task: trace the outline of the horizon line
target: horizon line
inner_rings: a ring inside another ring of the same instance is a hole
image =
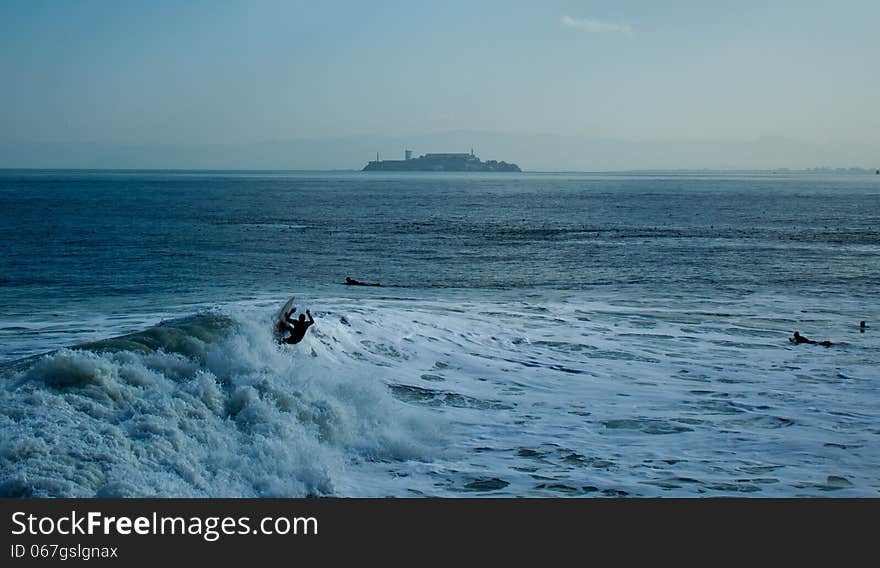
[[[362,173],[373,175],[386,173],[403,174],[510,174],[526,173],[545,174],[588,174],[621,173],[707,172],[726,173],[784,172],[788,173],[811,172],[876,172],[880,172],[878,168],[858,166],[842,167],[819,166],[808,168],[793,168],[789,167],[769,168],[646,168],[579,170],[523,170],[519,172],[429,172],[376,172],[353,168],[295,169],[274,168],[270,169],[258,168],[87,168],[65,167],[0,167],[0,172],[168,172],[253,172],[257,173],[312,172],[333,172]]]

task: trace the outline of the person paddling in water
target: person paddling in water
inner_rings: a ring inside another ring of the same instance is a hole
[[[297,308],[292,306],[289,311],[278,324],[278,332],[281,343],[290,344],[297,344],[303,339],[309,327],[314,324],[314,320],[308,308],[304,314],[300,314],[297,319],[293,319],[293,315]],[[291,333],[288,337],[284,337],[285,332]],[[305,317],[308,316],[308,321]]]
[[[794,331],[793,336],[789,338],[789,341],[796,344],[806,343],[807,344],[816,344],[824,346],[831,346],[832,342],[828,341],[824,341],[818,342],[807,338],[800,335],[798,331]]]
[[[346,285],[369,286],[381,286],[381,283],[370,283],[359,281],[347,276],[345,280]]]

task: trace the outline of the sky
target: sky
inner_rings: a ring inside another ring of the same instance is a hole
[[[517,159],[536,169],[875,166],[880,162],[880,72],[880,3],[875,0],[805,1],[552,1],[278,1],[0,0],[0,167],[215,167],[342,168],[359,167],[377,152],[468,151],[477,140],[484,159]],[[268,146],[273,159],[256,160]],[[414,147],[450,143],[457,147]]]

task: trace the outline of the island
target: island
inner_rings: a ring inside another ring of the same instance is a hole
[[[469,153],[428,153],[412,159],[412,150],[405,150],[405,156],[403,160],[380,160],[378,155],[376,161],[370,161],[361,171],[392,171],[396,172],[407,171],[434,172],[522,172],[516,164],[493,160],[483,162],[475,156],[473,150]]]

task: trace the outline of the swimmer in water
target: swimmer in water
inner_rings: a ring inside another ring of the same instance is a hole
[[[800,335],[798,331],[794,331],[793,336],[789,338],[789,341],[796,344],[806,343],[807,344],[816,344],[824,346],[831,346],[832,342],[828,341],[824,341],[818,342],[807,338]]]
[[[359,281],[347,276],[345,280],[346,285],[369,286],[380,286],[380,283],[368,283]]]

